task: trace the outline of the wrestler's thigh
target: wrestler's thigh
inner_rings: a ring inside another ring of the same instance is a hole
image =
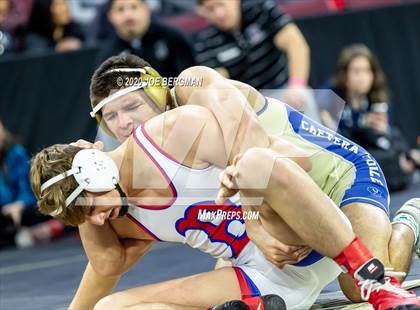
[[[274,237],[278,240],[286,244],[291,245],[304,245],[305,243],[292,229],[274,210],[268,203],[264,202],[258,209],[259,213],[259,218],[265,230]]]
[[[234,269],[229,267],[200,274],[135,288],[116,293],[106,297],[100,302],[102,306],[111,306],[115,308],[122,307],[144,303],[165,303],[196,307],[208,308],[225,302],[234,299],[241,299],[241,294],[237,278]]]

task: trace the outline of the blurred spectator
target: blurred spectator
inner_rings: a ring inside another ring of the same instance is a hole
[[[36,201],[29,184],[29,158],[23,146],[16,143],[15,139],[0,121],[0,227],[0,248],[7,246],[12,246],[17,245],[22,247],[32,245],[36,242],[45,242],[62,234],[64,230],[63,226],[59,221],[43,215],[38,212],[36,206]]]
[[[80,49],[84,40],[84,35],[80,27],[71,20],[69,8],[67,0],[34,0],[32,12],[27,31],[28,31],[26,39],[26,51],[33,52],[42,52],[50,50],[54,50],[58,52]]]
[[[29,183],[29,159],[24,148],[15,142],[13,137],[4,127],[0,121],[0,208],[1,212],[0,215],[1,219],[0,234],[1,245],[14,245],[14,237],[18,227],[22,225],[35,224],[39,219],[43,219],[44,216],[36,214],[35,209],[35,198],[32,193]]]
[[[18,53],[22,51],[24,44],[24,30],[30,17],[32,6],[32,0],[0,0],[0,55],[7,54]]]
[[[410,148],[400,131],[396,127],[392,126],[390,112],[389,94],[384,73],[378,61],[371,51],[363,44],[355,44],[343,49],[339,57],[335,74],[329,87],[346,102],[343,111],[332,101],[325,98],[320,98],[319,103],[322,107],[321,115],[324,122],[328,127],[339,130],[342,134],[363,146],[379,161],[387,179],[388,185],[391,190],[398,190],[403,188],[408,184],[409,176],[418,166],[420,162],[420,152]]]
[[[5,26],[8,14],[9,14],[11,5],[10,0],[0,0],[0,55],[1,55],[12,52],[13,50],[13,40],[11,35]]]
[[[283,14],[279,9],[275,1],[255,0],[197,0],[199,4],[199,13],[208,19],[212,26],[198,33],[196,46],[197,58],[197,63],[214,68],[226,77],[244,82],[258,89],[274,89],[287,88],[283,100],[303,111],[307,95],[306,90],[310,64],[310,50],[303,35],[288,15]]]
[[[169,77],[175,77],[184,69],[194,65],[194,58],[193,49],[183,34],[169,26],[162,24],[156,17],[152,17],[150,9],[143,0],[110,0],[108,8],[108,18],[115,30],[115,36],[107,41],[102,51],[99,52],[97,62],[100,63],[111,56],[122,54],[134,54],[145,59],[158,71],[164,76]]]
[[[32,193],[29,183],[29,158],[24,148],[15,142],[13,136],[6,130],[0,121],[0,162],[1,166],[0,175],[0,201],[1,213],[4,215],[9,215],[13,220],[16,225],[20,225],[22,217],[23,210],[27,208],[33,208],[35,204],[35,198]]]
[[[24,26],[28,23],[32,8],[33,0],[10,0],[10,10],[5,22],[5,27],[12,33],[16,33],[17,29]]]
[[[69,5],[71,16],[73,21],[79,24],[82,28],[87,37],[88,42],[94,41],[95,33],[95,29],[94,25],[101,8],[106,4],[108,0],[79,0],[75,1],[69,1]]]

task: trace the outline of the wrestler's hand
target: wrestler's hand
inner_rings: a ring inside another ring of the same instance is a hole
[[[236,166],[238,162],[242,157],[242,154],[238,154],[233,160],[232,165],[226,167],[226,169],[221,173],[219,178],[220,184],[220,189],[215,200],[216,204],[220,205],[224,204],[227,200],[229,198],[236,194],[239,190],[236,184],[235,179],[238,175],[238,171]]]
[[[94,143],[81,139],[80,139],[75,142],[70,143],[70,145],[78,147],[85,149],[91,149],[91,148],[103,151],[104,147],[104,145],[102,141],[98,141]]]
[[[293,264],[299,262],[308,256],[312,249],[306,246],[293,246],[287,245],[281,242],[275,238],[265,230],[259,221],[253,221],[252,227],[247,225],[247,233],[250,238],[257,246],[261,251],[266,258],[268,260],[276,266],[281,269],[287,264]]]

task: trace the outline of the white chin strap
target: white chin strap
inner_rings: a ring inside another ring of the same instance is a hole
[[[137,83],[132,86],[125,88],[119,90],[101,101],[96,105],[90,113],[90,117],[94,118],[97,112],[102,109],[105,105],[114,100],[131,92],[136,90],[141,89],[148,85],[148,83],[143,81],[139,82],[141,83]],[[147,74],[146,70],[142,68],[116,68],[108,71],[105,73],[120,72],[137,72],[145,74]]]
[[[79,185],[66,199],[64,203],[65,207],[69,206],[82,192],[84,190],[92,192],[108,192],[115,188],[119,181],[119,171],[113,160],[104,153],[95,149],[85,149],[78,152],[75,156],[72,163],[72,168],[63,173],[53,177],[41,185],[41,193],[46,189],[56,183],[68,177],[73,175]],[[56,210],[50,213],[51,216],[57,216],[63,212],[63,209],[60,205]]]

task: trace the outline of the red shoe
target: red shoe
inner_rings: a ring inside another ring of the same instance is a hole
[[[360,289],[361,298],[371,304],[375,310],[401,310],[405,309],[410,310],[420,309],[420,302],[414,292],[403,289],[397,279],[392,276],[386,276],[382,263],[376,259],[372,259],[361,267],[355,274],[356,283]]]

